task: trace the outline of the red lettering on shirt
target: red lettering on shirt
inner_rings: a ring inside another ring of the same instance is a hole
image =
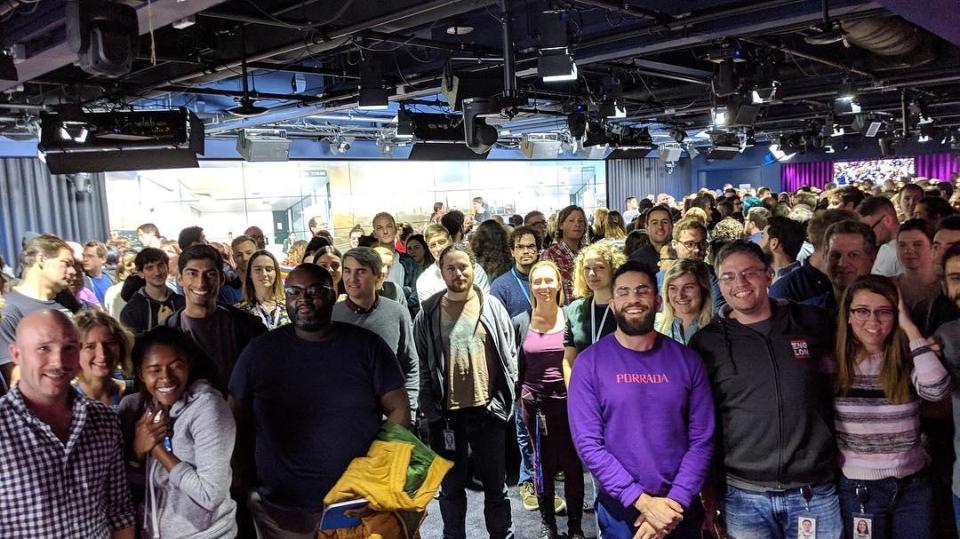
[[[802,360],[806,360],[811,358],[809,346],[806,340],[801,338],[802,339],[794,339],[790,341],[793,353],[794,353],[795,359]]]

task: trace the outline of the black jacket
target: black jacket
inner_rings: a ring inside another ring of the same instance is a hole
[[[730,318],[728,306],[712,322],[693,336],[690,346],[702,356],[709,372],[718,415],[717,430],[722,439],[717,445],[727,474],[751,483],[772,488],[792,488],[831,480],[836,464],[836,448],[832,425],[832,388],[826,364],[833,351],[835,330],[833,321],[822,309],[790,302],[773,300],[768,334],[764,335]]]
[[[148,296],[145,288],[141,288],[133,294],[120,313],[120,321],[136,334],[140,335],[159,325],[158,315],[160,307],[165,305],[173,311],[181,309],[185,306],[185,300],[183,296],[171,292],[165,301],[156,301]]]

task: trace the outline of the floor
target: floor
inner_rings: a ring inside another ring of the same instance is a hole
[[[516,539],[536,539],[540,525],[539,512],[524,510],[520,501],[517,486],[508,486],[508,493],[511,504],[514,529]],[[487,537],[483,517],[483,493],[467,489],[468,510],[467,521],[468,539],[479,539]],[[442,539],[442,522],[438,503],[435,499],[428,507],[426,519],[420,530],[423,539]],[[596,526],[593,512],[584,513],[583,526],[586,537],[591,538],[596,538]],[[590,475],[585,474],[585,482],[588,503],[592,504],[593,499]],[[558,516],[558,529],[563,537],[566,531],[566,522],[564,516]],[[557,488],[562,493],[562,483],[558,483]]]

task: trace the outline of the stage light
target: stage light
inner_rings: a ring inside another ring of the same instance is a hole
[[[547,10],[540,13],[539,30],[540,35],[539,44],[538,74],[544,82],[551,82],[577,80],[578,75],[577,66],[569,52],[568,45],[566,12],[562,10]]]
[[[840,86],[833,106],[835,114],[855,114],[862,111],[856,92],[848,79],[844,79],[844,81]]]
[[[578,77],[578,71],[577,66],[572,57],[564,49],[562,53],[548,54],[544,53],[538,60],[538,72],[543,82],[555,82],[576,80]]]
[[[358,109],[363,110],[382,110],[388,108],[388,98],[386,90],[383,85],[381,69],[379,62],[374,56],[367,56],[361,60],[360,69],[359,100]]]
[[[774,80],[769,86],[757,87],[752,92],[752,104],[761,104],[770,103],[781,97],[780,93],[781,87],[780,83]]]
[[[679,127],[674,126],[669,129],[669,133],[672,139],[678,143],[683,143],[688,135],[686,131]]]
[[[728,110],[726,106],[716,106],[711,109],[711,117],[713,125],[717,127],[723,127],[727,125],[729,121],[729,115]]]
[[[693,144],[687,144],[686,149],[688,154],[691,159],[695,159],[700,153]]]

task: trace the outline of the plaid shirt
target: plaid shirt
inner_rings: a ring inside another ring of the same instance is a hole
[[[573,274],[575,266],[575,260],[576,256],[563,240],[558,240],[542,253],[540,259],[553,261],[558,267],[561,276],[565,302],[568,306],[573,300]]]
[[[78,539],[107,538],[112,532],[135,524],[135,515],[126,480],[122,455],[122,437],[117,414],[102,404],[83,397],[73,397],[72,410],[73,415],[67,443],[62,443],[47,424],[38,419],[27,407],[19,390],[15,388],[0,399],[0,536],[6,539],[25,538],[74,538]]]

